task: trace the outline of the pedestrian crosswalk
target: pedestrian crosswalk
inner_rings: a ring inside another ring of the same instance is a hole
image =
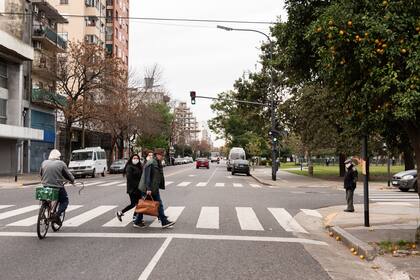
[[[372,190],[370,191],[369,192],[369,200],[373,202],[383,203],[388,204],[393,204],[406,205],[411,204],[416,202],[418,203],[419,201],[419,197],[417,193],[413,192],[390,191],[376,190]],[[357,189],[356,194],[363,196],[363,190],[358,190]]]
[[[251,181],[245,181],[240,183],[238,182],[202,182],[182,181],[178,182],[170,181],[166,181],[165,186],[185,188],[186,187],[196,187],[200,188],[207,187],[212,187],[221,188],[225,187],[230,188],[242,188],[247,187],[256,189],[260,189],[264,187],[262,185],[254,183]],[[84,185],[87,187],[110,187],[114,186],[118,187],[122,187],[126,186],[126,182],[123,180],[111,180],[113,181],[105,180],[93,181],[95,182],[86,181]]]
[[[198,209],[181,206],[170,206],[165,209],[165,214],[173,221],[177,221],[181,224],[188,225],[195,225],[196,229],[218,230],[225,229],[226,227],[239,225],[240,230],[245,231],[261,231],[272,230],[273,223],[277,223],[284,231],[288,232],[307,233],[307,231],[297,222],[289,211],[284,208],[265,208],[256,212],[254,208],[241,206],[229,208],[223,208],[223,216],[221,210],[218,206],[205,206],[201,207],[198,217],[193,213]],[[66,219],[63,224],[65,227],[74,228],[84,226],[90,226],[104,228],[123,228],[129,226],[133,220],[134,209],[125,213],[121,222],[115,217],[115,213],[119,207],[116,205],[103,205],[92,207],[81,205],[70,205],[66,211]],[[5,226],[6,228],[19,227],[32,227],[36,224],[39,205],[32,205],[20,207],[9,205],[0,205],[0,226]],[[150,222],[150,216],[145,216],[150,228],[160,228],[161,225],[157,218]],[[309,209],[300,209],[299,211],[307,215],[322,217],[318,211]],[[231,220],[232,215],[236,218],[238,223]],[[190,217],[195,217],[196,221],[190,221]]]

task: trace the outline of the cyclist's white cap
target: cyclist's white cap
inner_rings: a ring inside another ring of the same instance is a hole
[[[49,157],[48,159],[53,160],[59,160],[61,156],[61,153],[56,149],[54,149],[50,152]]]

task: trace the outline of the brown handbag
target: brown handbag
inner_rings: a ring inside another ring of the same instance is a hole
[[[152,197],[151,196],[148,196],[144,197],[139,200],[135,210],[136,213],[141,213],[146,215],[155,216],[157,217],[158,215],[158,209],[160,204],[158,201],[154,201]],[[150,197],[150,199],[146,199],[149,197]]]

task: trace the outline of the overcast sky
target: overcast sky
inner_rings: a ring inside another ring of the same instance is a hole
[[[235,80],[242,76],[244,72],[260,69],[259,60],[259,46],[265,38],[257,33],[241,32],[229,32],[216,28],[217,23],[162,22],[139,20],[130,20],[130,40],[129,61],[130,67],[136,69],[139,73],[143,73],[145,68],[157,63],[163,70],[163,80],[165,88],[170,92],[172,98],[179,101],[186,101],[190,104],[189,91],[194,90],[200,95],[215,97],[218,93],[231,89]],[[130,17],[187,18],[256,21],[275,21],[279,17],[286,20],[286,15],[283,9],[284,1],[274,0],[213,0],[209,1],[185,0],[170,1],[156,0],[130,0]],[[196,99],[196,105],[189,105],[200,123],[205,122],[214,116],[210,108],[211,101],[203,99]],[[222,25],[240,28],[250,28],[269,33],[269,25],[255,24],[251,25],[220,23]]]

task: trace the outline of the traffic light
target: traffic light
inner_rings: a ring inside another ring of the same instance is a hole
[[[192,104],[194,105],[195,104],[196,92],[194,91],[190,91],[191,103]]]

